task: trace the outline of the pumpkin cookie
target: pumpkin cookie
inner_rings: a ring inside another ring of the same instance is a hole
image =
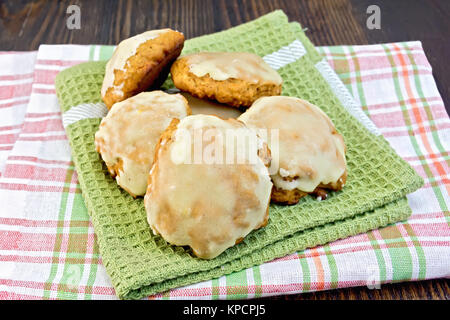
[[[155,148],[161,135],[174,118],[182,118],[189,115],[191,111],[185,98],[179,94],[170,95],[161,91],[154,91],[150,92],[144,92],[113,105],[106,117],[102,119],[99,129],[95,135],[95,143],[96,149],[101,155],[107,166],[110,173],[121,187],[134,197],[144,195],[147,187],[147,177],[153,162]]]
[[[245,236],[253,230],[265,226],[268,220],[268,209],[272,185],[267,167],[270,162],[270,152],[264,142],[251,130],[245,127],[243,123],[233,119],[224,120],[213,115],[193,115],[179,120],[175,119],[162,135],[155,152],[155,161],[149,175],[147,192],[144,199],[149,224],[153,232],[160,235],[168,242],[174,245],[190,246],[197,257],[208,259],[214,258],[228,248],[243,240]],[[227,139],[231,137],[248,137],[247,142]],[[248,151],[239,153],[235,149]]]
[[[282,79],[278,73],[273,69],[260,57],[254,54],[243,52],[202,52],[181,57],[174,62],[171,68],[171,73],[174,84],[179,90],[186,91],[199,98],[207,98],[236,107],[248,107],[257,99],[263,96],[280,95],[282,87]]]
[[[278,96],[260,98],[244,113],[238,118],[250,128],[268,130],[265,137],[272,153],[272,166],[270,171],[274,186],[272,194],[272,200],[279,203],[294,204],[298,202],[300,198],[309,194],[313,194],[320,200],[327,197],[326,189],[335,190],[341,190],[345,185],[347,174],[345,153],[346,148],[343,138],[336,130],[334,125],[327,115],[316,106],[308,102],[294,97]],[[278,132],[278,138],[269,139],[273,134]]]
[[[169,29],[162,29],[160,30],[151,30],[124,40],[117,46],[111,58],[106,65],[105,76],[101,90],[101,96],[109,110],[114,103],[115,103],[126,99],[141,92],[150,88],[156,88],[161,85],[166,78],[171,64],[180,54],[184,44],[184,37],[182,33]]]

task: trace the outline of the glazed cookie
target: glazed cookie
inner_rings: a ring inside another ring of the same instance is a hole
[[[124,40],[117,46],[111,58],[106,65],[104,81],[101,90],[101,96],[109,110],[114,103],[119,102],[150,88],[156,88],[163,83],[167,76],[171,64],[180,54],[184,44],[184,37],[182,33],[169,29],[163,29],[159,30],[151,30]]]
[[[242,241],[246,235],[255,229],[265,226],[268,221],[268,210],[272,185],[268,171],[270,160],[270,152],[264,142],[251,130],[245,127],[243,123],[233,119],[224,120],[216,116],[199,114],[186,117],[180,120],[175,119],[162,135],[155,152],[155,162],[150,172],[147,191],[144,200],[149,224],[153,232],[160,235],[171,244],[181,246],[190,246],[197,257],[208,259],[214,258],[228,248]],[[247,137],[246,142],[226,139],[233,137]],[[241,148],[247,152],[234,152],[241,147],[240,143],[247,143],[247,147]]]
[[[278,96],[260,98],[245,112],[238,119],[244,122],[248,127],[256,129],[269,129],[265,138],[272,153],[273,162],[276,166],[272,166],[270,171],[274,186],[272,194],[272,200],[279,203],[294,204],[298,202],[300,198],[309,194],[313,194],[320,200],[327,197],[326,189],[335,190],[341,190],[345,185],[347,174],[345,153],[346,148],[343,138],[336,130],[334,125],[327,115],[318,107],[306,101],[294,97]],[[272,129],[278,129],[278,139],[269,139]]]
[[[134,197],[144,195],[147,187],[147,177],[153,163],[155,147],[159,140],[160,136],[168,126],[173,118],[182,118],[190,115],[191,111],[185,98],[179,94],[170,95],[161,91],[153,91],[151,92],[144,92],[113,105],[107,116],[102,119],[99,129],[95,135],[95,143],[96,149],[101,155],[110,173],[121,187]]]
[[[263,96],[280,95],[282,87],[282,79],[278,73],[273,69],[260,57],[254,54],[243,52],[203,52],[189,55],[178,58],[171,67],[171,75],[175,86],[182,91],[186,91],[199,98],[207,98],[236,107],[248,107],[258,98]]]

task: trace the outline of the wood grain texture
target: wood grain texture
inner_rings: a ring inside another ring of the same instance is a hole
[[[168,27],[182,31],[187,39],[198,36],[223,30],[251,20],[277,9],[282,9],[291,20],[299,21],[304,27],[308,28],[307,35],[315,45],[369,44],[399,41],[420,40],[433,69],[433,74],[449,114],[450,78],[450,65],[447,60],[450,50],[450,0],[272,0],[175,0],[157,1],[65,0],[61,1],[51,0],[26,1],[22,0],[0,0],[0,51],[11,50],[37,50],[41,43],[52,44],[115,44],[128,37],[147,30]],[[380,290],[371,290],[365,287],[350,288],[285,296],[273,297],[270,299],[361,299],[365,300],[380,299],[450,299],[449,279],[425,281],[382,285]],[[381,30],[366,29],[366,8],[372,4],[378,5],[381,10]],[[69,30],[66,26],[67,6],[75,4],[81,7],[81,30]]]
[[[302,300],[387,300],[450,300],[450,293],[449,280],[445,279],[434,279],[425,281],[387,284],[381,285],[380,289],[369,289],[366,287],[357,287],[307,293],[296,295],[273,297],[269,299]]]

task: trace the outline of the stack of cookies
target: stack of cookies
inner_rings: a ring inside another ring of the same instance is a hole
[[[283,204],[296,204],[302,196],[312,195],[321,200],[327,198],[327,190],[341,190],[345,185],[347,174],[344,141],[327,115],[316,106],[299,98],[282,96],[282,77],[259,56],[245,52],[201,52],[180,57],[184,42],[184,34],[170,29],[149,31],[122,41],[107,64],[101,94],[109,112],[102,120],[95,138],[95,144],[110,173],[121,187],[134,197],[143,196],[150,229],[173,245],[189,246],[198,258],[211,259],[242,240],[253,230],[265,226],[269,219],[269,205],[271,201]],[[195,113],[185,97],[186,93],[199,99],[216,102],[239,110],[239,117],[226,119],[216,115]],[[170,71],[174,86],[182,93],[169,93],[159,90]]]

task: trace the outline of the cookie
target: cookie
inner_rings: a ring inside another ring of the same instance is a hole
[[[337,132],[335,126],[326,114],[318,107],[306,101],[294,97],[274,96],[260,98],[245,112],[238,119],[243,122],[250,128],[257,130],[267,130],[264,135],[260,132],[261,137],[266,140],[272,153],[272,165],[270,171],[274,186],[272,194],[272,200],[277,203],[294,204],[309,193],[315,196],[320,200],[326,198],[327,194],[326,190],[341,190],[344,186],[347,176],[346,159],[345,155],[346,149],[343,137]]]
[[[202,52],[181,57],[174,62],[171,68],[171,75],[175,86],[180,90],[185,91],[199,98],[208,98],[235,107],[249,107],[254,101],[263,96],[280,95],[282,88],[282,79],[278,73],[273,69],[260,57],[254,54],[243,52]]]
[[[197,257],[205,259],[214,258],[230,247],[243,240],[248,233],[267,224],[268,220],[268,210],[272,185],[268,171],[270,160],[270,152],[265,144],[253,131],[246,128],[244,124],[234,119],[225,120],[211,115],[193,115],[179,120],[175,119],[162,135],[155,152],[155,160],[149,175],[148,187],[144,200],[148,222],[153,232],[160,235],[171,244],[181,246],[190,246]],[[247,137],[243,140],[232,142],[230,138]],[[239,153],[235,150],[246,150]]]
[[[96,149],[101,155],[110,173],[121,187],[134,197],[146,194],[147,177],[153,162],[155,148],[161,135],[174,118],[180,119],[189,115],[191,111],[185,98],[179,94],[171,95],[161,91],[153,91],[151,92],[144,92],[120,102],[116,103],[102,120],[98,130],[95,135],[95,143]]]
[[[105,75],[101,90],[101,96],[109,110],[114,103],[124,100],[145,90],[158,88],[164,81],[168,74],[171,64],[180,54],[184,44],[184,37],[182,33],[169,29],[162,29],[158,30],[153,30],[142,33],[122,41],[116,48],[111,58],[106,65]]]

